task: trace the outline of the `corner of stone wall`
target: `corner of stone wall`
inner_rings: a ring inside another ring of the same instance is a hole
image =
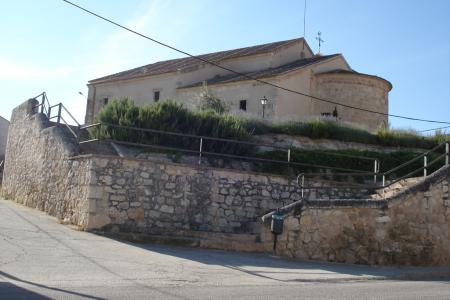
[[[95,171],[91,169],[89,172],[89,184],[87,187],[87,221],[84,228],[87,231],[98,230],[111,223],[111,220],[108,216],[107,212],[109,207],[108,198],[108,194],[105,190],[105,186],[98,183],[98,179]],[[93,162],[91,160],[91,168]]]

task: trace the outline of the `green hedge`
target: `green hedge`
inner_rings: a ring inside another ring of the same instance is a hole
[[[100,111],[96,119],[97,122],[108,123],[118,125],[160,130],[164,131],[202,136],[248,141],[252,137],[242,120],[234,116],[219,114],[211,110],[196,112],[188,110],[181,104],[170,100],[162,101],[150,106],[136,107],[131,99],[125,98],[113,100]],[[117,140],[137,143],[161,145],[183,149],[199,150],[199,138],[177,136],[155,133],[143,132],[127,129],[102,126],[98,133],[101,138],[111,138]],[[253,147],[237,144],[215,141],[203,140],[203,151],[236,154],[247,154],[253,152]],[[91,131],[92,135],[97,136],[97,129]]]
[[[371,151],[348,150],[330,151],[318,152],[314,151],[298,150],[291,150],[291,161],[294,162],[348,169],[360,170],[362,171],[373,172],[374,165],[373,161],[333,155],[334,154],[341,154],[354,156],[369,157],[380,160],[381,164],[380,173],[390,170],[418,156],[418,153],[410,151],[397,151],[389,153],[383,153]],[[312,172],[316,173],[327,172],[323,169],[314,167],[292,166],[288,168],[287,165],[273,164],[259,164],[259,171],[266,172],[274,172],[287,175],[293,175],[305,172]],[[405,175],[423,166],[423,160],[419,160],[391,174],[387,179],[394,179]],[[258,153],[257,156],[262,158],[282,160],[286,160],[286,152],[282,151],[269,151],[271,152]],[[433,172],[442,166],[443,159],[441,163],[437,163],[429,168],[429,173]],[[433,153],[428,156],[428,161],[431,162],[441,154],[437,153]],[[421,171],[413,175],[420,176],[424,173]]]
[[[399,130],[381,129],[374,133],[369,132],[365,130],[349,126],[342,125],[332,121],[321,121],[317,120],[306,122],[291,122],[275,124],[269,124],[254,120],[244,122],[249,131],[257,135],[266,134],[283,134],[297,136],[303,136],[315,139],[327,139],[338,140],[346,142],[354,142],[384,146],[397,147],[419,148],[428,149],[432,148],[450,137],[438,132],[435,136],[427,137],[420,135],[416,132],[409,130]]]

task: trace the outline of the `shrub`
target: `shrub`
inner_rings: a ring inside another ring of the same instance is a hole
[[[229,107],[219,98],[215,96],[206,88],[203,89],[205,90],[201,93],[200,98],[201,103],[200,108],[202,110],[211,110],[219,114],[223,114],[229,111]]]
[[[251,135],[243,124],[241,119],[228,115],[222,115],[210,110],[195,112],[188,110],[181,104],[170,100],[162,101],[150,106],[136,107],[130,99],[126,98],[113,100],[101,110],[96,121],[118,125],[135,127],[201,136],[239,140],[249,140]],[[129,129],[121,129],[103,125],[99,133],[100,137],[132,142],[161,145],[170,147],[194,150],[199,150],[199,138],[191,137],[183,137],[159,133],[138,131]],[[228,142],[203,140],[203,151],[210,152],[216,152],[242,155],[253,151],[253,147]]]
[[[394,168],[418,156],[418,153],[410,151],[397,151],[389,153],[382,153],[373,151],[345,150],[319,152],[293,149],[291,152],[291,161],[301,163],[347,169],[359,170],[360,171],[373,172],[373,161],[334,155],[332,154],[341,154],[354,156],[369,157],[378,159],[381,163],[380,173],[385,172]],[[274,164],[259,164],[260,171],[268,172],[269,171],[284,174],[297,174],[305,172],[323,173],[325,177],[331,174],[326,172],[324,168],[308,166],[290,166],[289,169],[286,165]],[[416,170],[423,166],[423,160],[418,160],[394,172],[387,177],[388,180],[398,178]],[[272,151],[257,154],[260,157],[281,160],[286,160],[286,152],[282,151]],[[429,167],[429,173],[436,171],[443,164],[436,164]],[[431,153],[428,157],[429,161],[436,159],[440,153]],[[418,171],[412,176],[421,176],[422,171]]]
[[[255,120],[248,120],[243,123],[248,131],[256,135],[273,133],[274,134],[282,134],[308,137],[314,139],[329,139],[347,142],[354,142],[384,146],[418,148],[428,149],[432,148],[441,142],[448,140],[449,136],[442,133],[438,132],[433,137],[426,137],[421,135],[417,132],[410,130],[395,130],[383,128],[378,129],[375,134],[365,130],[347,125],[343,125],[332,121],[327,121],[315,120],[307,122],[289,122],[274,124],[269,124]]]

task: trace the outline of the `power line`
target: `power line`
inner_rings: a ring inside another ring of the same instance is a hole
[[[444,126],[446,127],[442,127],[430,129],[418,131],[419,132],[427,132],[439,130],[444,129],[450,128],[450,126]]]
[[[332,104],[339,106],[375,114],[416,121],[444,124],[450,124],[450,122],[430,120],[411,117],[385,113],[376,111],[339,103],[334,101],[321,98],[304,93],[284,87],[278,85],[267,81],[256,78],[220,65],[212,61],[207,60],[201,57],[193,55],[185,51],[181,50],[162,42],[143,34],[122,25],[105,17],[104,17],[85,8],[67,0],[61,0],[85,12],[123,29],[146,39],[172,50],[208,64],[251,80],[283,90],[292,93],[307,97],[315,100]]]

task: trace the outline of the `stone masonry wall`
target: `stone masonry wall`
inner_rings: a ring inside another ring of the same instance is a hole
[[[352,203],[341,201],[321,201],[309,202],[298,208],[296,213],[285,220],[285,231],[278,237],[277,254],[293,258],[352,263],[392,265],[450,266],[450,205],[449,194],[450,168],[449,166],[416,185],[413,189],[385,202],[379,201],[356,202]],[[273,246],[273,237],[267,225],[263,231],[263,238],[267,251]]]
[[[155,234],[177,235],[180,231],[194,231],[229,233],[259,234],[261,226],[259,220],[260,216],[276,208],[300,199],[300,195],[295,182],[282,177],[248,173],[169,163],[162,163],[133,159],[127,159],[109,156],[82,156],[73,159],[82,161],[88,159],[92,162],[90,171],[91,175],[90,196],[95,197],[97,221],[93,221],[103,230],[117,232],[131,232]]]
[[[89,162],[72,161],[67,158],[77,154],[77,143],[60,127],[50,126],[47,119],[44,115],[35,112],[34,106],[38,104],[36,100],[29,100],[13,110],[6,152],[2,189],[4,195],[28,206],[40,209],[64,221],[81,226],[86,226],[88,221],[87,184],[89,180],[88,166]]]

